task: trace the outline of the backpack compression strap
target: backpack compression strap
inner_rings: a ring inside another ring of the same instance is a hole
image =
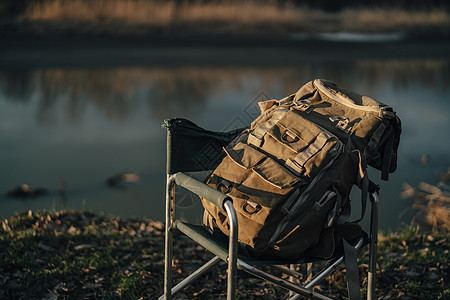
[[[358,150],[354,150],[358,155],[359,161],[359,165],[357,177],[357,185],[361,190],[361,211],[360,218],[352,222],[352,223],[356,223],[360,222],[363,218],[365,214],[367,200],[368,196],[369,188],[369,180],[367,170],[367,162],[366,158],[369,151],[369,147],[366,147],[363,155],[360,154],[362,153]]]
[[[211,214],[205,209],[204,208],[203,221],[203,225],[207,228],[208,228],[211,233],[214,231],[214,220]]]
[[[386,143],[384,151],[384,155],[382,165],[382,174],[381,179],[387,181],[388,181],[389,177],[389,169],[390,167],[393,150],[394,138],[394,132],[392,128],[391,128],[388,134],[389,134]]]

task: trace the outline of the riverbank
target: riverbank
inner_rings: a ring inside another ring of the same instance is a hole
[[[448,60],[450,51],[450,39],[437,35],[423,35],[399,36],[399,40],[390,40],[389,35],[380,40],[374,40],[372,34],[341,34],[273,36],[234,36],[191,33],[192,34],[178,35],[152,34],[145,37],[133,36],[68,36],[64,35],[32,36],[11,35],[0,38],[0,70],[20,70],[62,68],[87,68],[144,67],[215,66],[290,66],[305,63],[344,62],[399,59],[403,61],[418,59]]]
[[[321,2],[322,8],[295,5],[294,1],[246,1],[244,6],[241,1],[139,1],[123,0],[92,2],[80,0],[74,1],[49,0],[38,2],[25,1],[16,10],[4,8],[3,17],[0,21],[0,69],[72,68],[89,67],[133,67],[199,65],[256,65],[291,64],[314,61],[327,62],[369,59],[399,58],[404,59],[448,59],[450,51],[450,12],[444,7],[378,7],[346,7],[327,9],[327,2]]]
[[[306,1],[278,0],[248,1],[229,0],[225,1],[181,0],[160,1],[156,0],[120,0],[95,2],[82,0],[47,0],[37,1],[22,0],[20,1],[6,1],[0,8],[0,15],[8,26],[3,28],[5,32],[44,34],[54,32],[68,34],[77,32],[82,34],[145,35],[150,32],[163,33],[184,33],[188,32],[221,33],[236,35],[281,35],[300,32],[309,33],[350,31],[355,32],[416,32],[420,31],[435,32],[449,32],[450,19],[449,6],[444,0],[426,4],[417,1],[408,4],[383,2],[373,3],[356,3],[329,1]]]
[[[131,219],[123,220],[118,217],[93,214],[89,212],[47,211],[32,212],[28,211],[3,220],[0,230],[0,278],[0,298],[27,299],[86,299],[118,297],[126,299],[154,299],[162,293],[163,283],[164,224],[146,219]],[[416,227],[409,227],[398,233],[380,235],[377,277],[377,297],[385,299],[445,299],[450,297],[449,278],[449,267],[450,255],[448,247],[450,240],[448,232],[427,233]],[[175,247],[174,280],[176,281],[190,273],[212,255],[181,236],[175,236]],[[215,299],[225,297],[226,269],[224,264],[215,270],[189,288],[179,299]],[[238,280],[238,296],[242,299],[284,299],[286,291],[256,279],[244,276]],[[334,293],[340,299],[346,296],[345,273],[342,269],[315,289]],[[367,271],[367,252],[360,253],[361,271]],[[362,283],[366,285],[366,277],[361,277]]]

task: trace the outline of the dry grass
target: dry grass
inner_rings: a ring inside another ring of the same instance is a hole
[[[132,21],[138,23],[148,23],[163,24],[171,19],[174,11],[174,2],[170,1],[163,3],[148,2],[138,1],[125,1],[121,0],[111,1],[94,1],[90,2],[81,0],[66,1],[62,0],[52,0],[43,2],[34,2],[28,7],[25,13],[24,18],[32,20],[47,21],[96,21]]]
[[[231,1],[221,3],[199,1],[191,3],[185,2],[179,4],[173,0],[164,1],[126,0],[102,0],[96,1],[74,0],[69,1],[63,0],[49,0],[44,2],[31,4],[23,17],[30,20],[51,21],[67,21],[112,22],[116,21],[137,24],[164,26],[170,24],[211,23],[250,24],[260,24],[265,22],[281,24],[294,23],[299,19],[300,10],[292,9],[291,5],[280,6],[274,1],[269,1],[258,4],[254,1],[239,2]]]
[[[404,190],[402,194],[403,198],[410,198],[412,203],[412,209],[415,211],[412,219],[412,224],[416,224],[421,226],[426,229],[436,232],[441,231],[446,232],[450,232],[450,187],[448,184],[448,179],[450,179],[450,167],[449,171],[441,176],[442,180],[437,185],[433,185],[422,182],[420,183],[418,188],[414,188],[407,184],[404,185]]]
[[[2,285],[0,299],[154,299],[163,293],[164,227],[162,223],[144,219],[123,219],[113,216],[102,216],[87,212],[45,211],[28,211],[0,221],[0,281]],[[450,257],[448,248],[449,234],[428,234],[410,227],[400,232],[383,236],[378,245],[377,278],[376,297],[380,299],[448,299],[450,295],[448,262]],[[212,258],[212,254],[175,231],[173,271],[174,282],[178,282],[196,269],[204,262]],[[224,299],[226,291],[226,264],[218,266],[181,292],[177,299]],[[238,276],[237,287],[237,299],[287,299],[287,290],[249,276]],[[341,265],[335,273],[313,288],[338,299],[347,298],[345,269]],[[359,261],[364,296],[367,284],[368,250],[360,252]],[[306,266],[301,266],[299,280],[307,278]],[[324,263],[313,264],[313,273],[320,271]]]
[[[345,28],[351,28],[358,27],[370,30],[370,29],[402,31],[420,27],[433,27],[450,28],[450,16],[448,11],[435,9],[430,11],[414,11],[377,9],[375,10],[364,9],[360,10],[347,10],[341,13],[341,18]]]
[[[348,9],[335,14],[293,5],[289,0],[282,5],[275,0],[258,1],[254,0],[242,1],[233,0],[214,2],[201,0],[180,2],[175,0],[160,1],[156,0],[99,0],[95,1],[81,0],[48,0],[41,2],[33,2],[26,10],[21,19],[36,21],[66,22],[117,23],[152,27],[185,26],[194,27],[198,30],[208,30],[220,28],[229,31],[247,30],[258,27],[263,31],[269,28],[273,31],[286,31],[290,32],[307,31],[315,32],[347,30],[352,31],[398,31],[411,30],[418,27],[450,29],[450,13],[444,10],[418,11],[407,11],[391,9]]]

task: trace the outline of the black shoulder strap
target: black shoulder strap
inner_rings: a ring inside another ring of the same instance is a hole
[[[394,132],[391,128],[389,135],[385,145],[383,156],[382,168],[381,179],[385,181],[389,181],[389,172],[391,161],[393,151],[394,143]]]

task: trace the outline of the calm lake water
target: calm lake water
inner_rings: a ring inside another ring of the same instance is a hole
[[[409,222],[408,201],[400,198],[403,183],[415,185],[421,181],[436,183],[438,173],[445,172],[450,165],[450,60],[414,60],[366,60],[320,63],[300,63],[290,66],[202,66],[130,68],[74,69],[40,69],[17,71],[0,71],[0,193],[4,193],[16,185],[24,183],[34,187],[45,187],[50,193],[38,198],[15,199],[2,196],[0,200],[0,218],[6,218],[19,211],[43,209],[84,209],[127,217],[147,217],[162,221],[164,214],[165,165],[165,130],[160,127],[165,118],[176,117],[188,118],[204,128],[221,131],[249,123],[257,111],[256,101],[271,98],[281,98],[296,91],[301,85],[315,78],[327,78],[335,81],[344,87],[370,96],[394,107],[403,122],[403,130],[399,153],[399,168],[387,183],[381,182],[382,190],[380,227],[386,230],[395,230],[403,222]],[[141,174],[141,183],[124,188],[111,188],[104,183],[107,177],[124,171],[135,171]],[[186,217],[199,216],[199,200],[185,198],[178,206],[178,212]],[[66,196],[58,195],[58,186],[63,179],[67,184]],[[379,172],[370,172],[372,180],[380,183]],[[426,153],[428,164],[421,164],[420,159]],[[356,191],[353,198],[356,205],[359,200]]]

